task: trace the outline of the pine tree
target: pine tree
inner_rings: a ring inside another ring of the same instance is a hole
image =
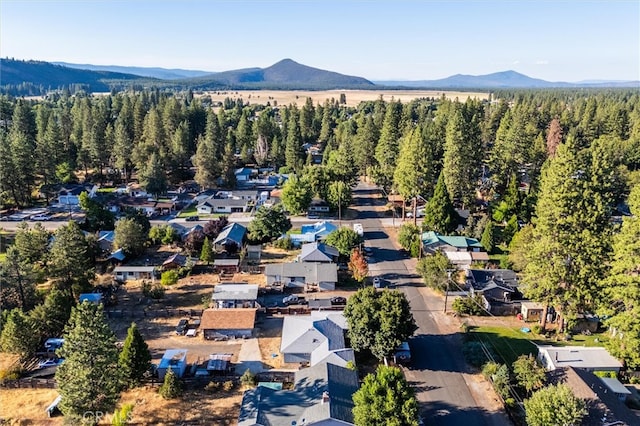
[[[212,250],[211,242],[210,241],[208,237],[205,237],[200,255],[200,260],[209,264],[214,257]]]
[[[165,399],[173,399],[179,397],[182,393],[182,387],[181,383],[179,379],[173,371],[171,367],[169,367],[165,375],[163,384],[159,389],[159,394]]]
[[[151,366],[151,361],[152,357],[147,344],[144,340],[135,323],[132,323],[128,330],[126,338],[120,354],[118,363],[122,374],[123,385],[128,388],[134,387],[140,383],[144,376]]]
[[[3,325],[0,337],[0,349],[4,352],[19,354],[22,358],[26,358],[33,356],[38,344],[37,336],[34,325],[30,320],[28,316],[23,313],[22,310],[16,308],[8,312],[5,323]]]
[[[496,240],[494,225],[492,221],[489,221],[484,229],[480,243],[489,254],[494,250],[495,246],[495,238]]]
[[[391,101],[387,107],[378,143],[375,149],[375,158],[378,164],[374,178],[377,184],[386,188],[391,188],[399,150],[399,143],[401,136],[401,121],[402,105],[400,101],[395,102]]]
[[[282,191],[282,201],[284,205],[290,213],[295,215],[300,214],[306,211],[311,203],[313,194],[310,186],[305,179],[300,179],[295,175],[291,175],[284,185]]]
[[[475,175],[477,174],[476,165],[473,160],[473,151],[477,147],[470,146],[470,142],[467,138],[466,125],[460,104],[455,104],[452,113],[447,122],[444,158],[444,177],[446,185],[452,201],[457,199],[462,201],[467,206],[472,205],[475,194]]]
[[[69,323],[64,333],[65,344],[58,352],[59,356],[66,360],[58,367],[55,375],[59,392],[62,398],[59,406],[65,416],[73,420],[81,421],[83,413],[90,412],[109,412],[113,410],[118,399],[121,382],[118,360],[118,351],[115,345],[115,335],[109,327],[105,318],[102,304],[97,305],[85,301],[73,309]]]
[[[167,178],[164,167],[157,153],[152,153],[146,166],[142,169],[140,182],[147,192],[152,194],[156,199],[167,191],[168,185]]]
[[[195,180],[203,189],[215,187],[220,168],[215,146],[210,138],[205,138],[199,137],[197,143],[197,148],[196,153],[192,159],[194,166],[196,167]]]
[[[67,225],[61,227],[56,231],[53,244],[51,249],[48,267],[50,275],[57,280],[58,285],[62,290],[73,291],[77,295],[81,293],[90,286],[90,281],[95,277],[95,272],[92,266],[89,247],[88,243],[78,224],[74,221],[70,221]]]
[[[458,215],[452,203],[446,186],[443,172],[441,172],[436,185],[433,196],[426,205],[423,224],[424,230],[431,230],[446,235],[457,228]]]
[[[292,171],[301,171],[304,154],[302,147],[302,139],[298,119],[298,113],[296,109],[294,109],[291,114],[288,124],[285,148],[285,165]]]

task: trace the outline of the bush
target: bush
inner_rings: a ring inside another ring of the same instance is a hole
[[[481,343],[473,341],[474,342],[466,342],[463,346],[463,354],[467,362],[472,366],[479,368],[483,366],[488,360]]]
[[[162,273],[161,278],[161,284],[165,286],[173,285],[177,283],[179,278],[179,275],[177,271],[173,270],[169,270]]]
[[[257,384],[257,380],[255,375],[248,369],[243,373],[243,374],[240,379],[240,382],[243,386],[248,387],[255,387]]]
[[[165,399],[171,399],[176,398],[182,394],[182,385],[179,378],[175,374],[171,368],[169,368],[166,373],[163,385],[161,385],[158,392]]]
[[[508,367],[505,365],[500,365],[496,372],[492,378],[494,387],[496,391],[505,401],[510,395],[509,389],[510,379]]]
[[[472,315],[479,316],[486,315],[486,311],[482,307],[482,302],[480,296],[472,297],[466,297],[456,298],[453,302],[452,307],[455,313],[459,315]]]
[[[213,393],[217,392],[220,388],[222,383],[214,381],[210,381],[205,387],[205,391],[211,392]]]
[[[615,371],[594,371],[593,374],[598,377],[605,378],[617,378],[617,375]]]
[[[145,280],[142,287],[144,297],[149,297],[153,299],[162,299],[165,294],[165,290],[161,285],[155,284],[155,285],[150,282]]]
[[[5,383],[3,382],[9,381],[16,380],[20,378],[23,372],[23,371],[22,367],[18,366],[12,366],[11,368],[5,369],[0,370],[0,383]]]
[[[277,240],[273,242],[273,246],[280,249],[287,250],[291,250],[294,248],[293,241],[289,235],[286,236]]]
[[[497,372],[499,367],[500,367],[500,364],[493,362],[487,362],[484,366],[482,370],[482,373],[485,378],[488,379],[492,378]]]
[[[235,384],[233,381],[229,380],[230,381],[225,381],[222,385],[222,387],[225,392],[229,392],[234,389],[235,385]]]
[[[542,333],[542,327],[540,324],[536,324],[531,327],[531,331],[535,334],[539,334],[538,335]]]

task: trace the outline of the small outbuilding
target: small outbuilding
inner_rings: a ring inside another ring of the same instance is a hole
[[[528,301],[521,301],[521,313],[523,321],[540,321],[542,317],[544,310],[544,305],[536,302]]]
[[[167,270],[178,269],[186,266],[187,262],[187,256],[177,253],[175,253],[167,258],[162,265],[162,270]]]
[[[157,369],[158,375],[160,380],[163,380],[170,367],[177,377],[182,377],[186,371],[187,365],[187,349],[167,349],[160,362]]]
[[[240,260],[237,258],[221,258],[219,259],[214,259],[213,266],[215,271],[219,273],[228,274],[234,274],[239,272],[239,264]]]
[[[79,295],[79,303],[84,303],[82,302],[87,301],[91,303],[98,304],[102,303],[102,294],[100,293],[85,293]]]

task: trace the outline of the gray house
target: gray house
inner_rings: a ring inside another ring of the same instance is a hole
[[[287,287],[305,288],[307,286],[315,287],[322,291],[334,291],[337,280],[337,265],[333,263],[295,262],[291,263],[270,264],[265,267],[265,273],[267,280],[267,286],[282,284]]]
[[[606,349],[601,347],[593,347],[575,346],[559,347],[544,345],[539,345],[537,359],[547,370],[552,371],[564,367],[571,367],[591,372],[596,371],[612,371],[618,373],[623,366],[617,359],[610,355]]]
[[[290,390],[276,390],[263,386],[259,386],[244,393],[237,426],[308,425],[321,425],[326,426],[353,425],[353,405],[352,394],[358,390],[359,386],[357,371],[326,362],[296,372],[294,388]]]
[[[355,360],[353,350],[347,347],[345,341],[345,333],[347,329],[346,319],[341,312],[316,311],[309,315],[286,316],[283,321],[281,347],[281,352],[286,363],[298,363],[311,366],[330,359],[337,365],[346,366],[347,362]]]
[[[234,283],[223,283],[215,285],[212,300],[215,306],[220,309],[237,308],[254,308],[259,307],[256,302],[258,294],[258,284]]]
[[[197,212],[200,214],[208,214],[223,213],[227,214],[234,213],[240,213],[248,211],[251,206],[253,206],[253,201],[240,199],[226,198],[220,198],[210,197],[200,202],[197,206]]]
[[[313,242],[311,243],[302,244],[301,254],[297,257],[300,262],[318,262],[327,263],[336,262],[340,253],[335,247],[319,242]]]

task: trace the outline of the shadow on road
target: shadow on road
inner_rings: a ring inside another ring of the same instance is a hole
[[[463,408],[441,401],[436,400],[422,405],[421,416],[425,425],[434,426],[444,425],[451,426],[467,426],[478,425],[478,417],[484,418],[484,424],[501,424],[502,414],[488,411],[480,407],[468,408]],[[496,419],[501,418],[498,420],[493,420],[494,416]]]

